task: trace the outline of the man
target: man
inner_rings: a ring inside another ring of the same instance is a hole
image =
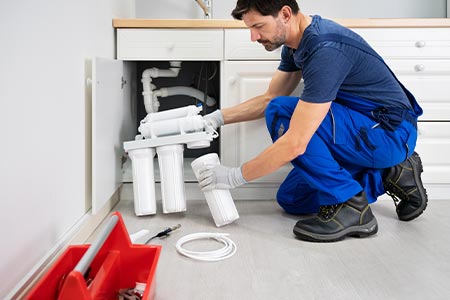
[[[378,228],[376,219],[368,205],[386,192],[393,197],[399,219],[409,221],[420,215],[427,206],[427,195],[421,181],[422,164],[419,155],[414,152],[417,136],[417,117],[423,113],[413,96],[403,86],[379,56],[359,35],[344,27],[318,16],[308,16],[301,13],[295,0],[238,0],[232,14],[234,18],[242,20],[249,27],[252,41],[256,41],[271,51],[283,45],[281,61],[265,93],[236,106],[216,111],[203,117],[214,127],[232,123],[253,120],[264,117],[274,143],[255,158],[236,168],[221,166],[206,166],[200,171],[199,184],[204,191],[219,188],[233,188],[275,171],[290,161],[294,167],[281,186],[277,194],[277,200],[286,212],[296,214],[319,213],[314,217],[298,221],[294,228],[295,235],[302,240],[328,242],[341,240],[348,236],[364,237],[375,234]],[[288,97],[303,77],[304,89],[300,97]]]

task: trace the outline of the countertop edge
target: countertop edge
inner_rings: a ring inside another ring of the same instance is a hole
[[[194,19],[113,19],[112,24],[114,28],[191,28],[246,28],[244,22],[230,19],[216,19],[212,20]],[[450,28],[450,18],[425,18],[421,19],[417,18],[387,19],[372,19],[331,19],[342,25],[351,28],[414,28],[418,27],[423,28],[446,28]]]

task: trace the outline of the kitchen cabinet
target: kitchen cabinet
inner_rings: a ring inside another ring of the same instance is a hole
[[[412,20],[408,20],[408,28],[403,28],[396,22],[392,28],[383,21],[383,26],[355,26],[354,30],[364,37],[383,57],[406,87],[414,94],[424,109],[424,115],[420,118],[417,150],[420,154],[424,165],[423,180],[428,192],[430,199],[447,199],[450,191],[450,157],[445,154],[450,152],[450,46],[450,26],[421,28],[411,26]],[[236,28],[235,23],[229,28],[117,28],[117,59],[127,61],[211,60],[220,62],[220,107],[228,107],[239,103],[264,92],[279,62],[280,49],[268,53],[261,45],[250,41],[250,34],[247,28]],[[256,156],[271,143],[263,119],[244,123],[227,125],[221,129],[220,144],[221,163],[228,166],[238,166]],[[278,171],[232,191],[234,199],[273,199],[279,186],[291,168],[289,164]],[[188,193],[198,189],[195,182],[187,181],[187,197],[201,197],[201,193]],[[302,87],[301,82],[293,94],[300,94]]]
[[[420,155],[424,165],[423,182],[427,189],[430,199],[447,199],[450,191],[450,157],[444,153],[450,153],[450,28],[433,29],[425,28],[360,28],[354,30],[366,39],[377,52],[383,57],[402,83],[414,94],[424,110],[424,115],[418,120],[419,136],[416,150]],[[225,58],[223,83],[225,92],[223,99],[228,105],[233,105],[264,92],[272,73],[278,65],[279,59],[275,59],[275,53],[253,48],[256,46],[263,49],[259,44],[249,42],[248,29],[225,29]],[[226,139],[228,149],[223,160],[232,165],[239,165],[258,154],[271,142],[262,120],[235,125],[231,128],[226,128],[225,135],[221,138]],[[289,170],[286,166],[277,172],[254,182],[281,183]],[[300,85],[296,92],[298,96],[302,87]]]
[[[445,153],[450,153],[450,28],[366,28],[354,30],[366,39],[385,60],[400,80],[414,95],[424,110],[424,114],[419,118],[418,129],[418,141],[416,151],[420,154],[424,167],[422,179],[428,193],[429,199],[447,199],[450,191],[450,157]]]
[[[216,78],[220,78],[221,72],[221,64],[223,60],[223,29],[142,29],[129,28],[117,30],[117,60],[134,64],[139,72],[134,80],[138,83],[133,93],[138,96],[137,102],[143,102],[140,88],[142,71],[148,68],[166,69],[171,61],[182,61],[181,70],[177,78],[154,77],[151,84],[155,84],[157,89],[174,85],[189,86],[188,78],[200,72],[204,76],[208,75],[207,71],[208,65],[202,63],[207,61],[214,70],[213,75],[210,70],[209,76],[215,78],[208,81],[209,87],[216,91],[218,103],[220,108],[220,94],[219,83],[215,84]],[[194,175],[189,164],[194,158],[203,154],[205,149],[194,150],[184,149],[184,179],[186,183],[186,194],[188,198],[202,198],[203,196],[199,189]],[[160,99],[161,109],[167,109],[187,105],[186,96],[173,98],[169,100]],[[160,175],[157,157],[154,163],[155,168],[156,194],[157,199],[161,199],[160,188]],[[132,182],[131,164],[128,160],[121,172],[124,182]],[[141,107],[138,113],[138,120],[142,119],[145,115],[142,105],[138,103]],[[220,152],[215,141],[213,142],[209,150]],[[134,128],[135,134],[137,134],[137,127],[135,123]],[[205,89],[202,81],[201,85],[200,89]]]

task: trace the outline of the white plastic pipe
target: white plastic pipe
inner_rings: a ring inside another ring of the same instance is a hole
[[[172,87],[162,88],[161,89],[153,91],[156,96],[162,97],[166,97],[176,95],[184,95],[192,97],[197,99],[202,102],[204,102],[204,94],[202,91],[195,89],[191,87],[181,86],[176,86]],[[213,98],[209,96],[207,96],[206,101],[206,105],[208,106],[212,106],[216,104],[216,100]]]
[[[150,82],[152,82],[152,78],[147,73],[144,78],[144,73],[143,76],[141,80],[143,86],[143,90],[142,94],[144,98],[144,104],[146,112],[148,113],[157,111],[159,107],[159,103],[154,100],[156,97],[153,96],[153,90],[157,87]]]
[[[143,90],[142,94],[144,98],[144,104],[146,112],[149,113],[158,111],[159,107],[159,102],[157,98],[153,93],[153,90],[157,87],[153,84],[151,84],[151,78],[144,79],[144,78],[141,80],[143,85]]]
[[[158,111],[159,105],[157,98],[153,95],[153,91],[155,87],[152,83],[152,78],[163,77],[177,77],[179,73],[181,66],[181,62],[177,61],[173,61],[175,62],[170,62],[170,69],[163,70],[156,68],[150,68],[143,71],[141,81],[143,86],[143,90],[142,94],[144,98],[144,105],[147,113],[154,112]]]
[[[142,78],[148,78],[169,77],[177,77],[179,73],[181,66],[181,62],[177,61],[173,61],[169,63],[171,64],[169,69],[165,69],[151,68],[144,70],[143,75],[142,73]]]

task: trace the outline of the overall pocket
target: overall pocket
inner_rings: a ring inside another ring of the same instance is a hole
[[[350,120],[350,116],[346,107],[336,103],[333,103],[329,110],[329,111],[321,126],[328,127],[327,130],[334,145],[343,145],[347,144],[349,137],[349,130],[347,122]]]
[[[389,131],[381,129],[376,129],[380,134],[372,137],[372,142],[374,139],[377,141],[376,148],[373,152],[373,168],[387,168],[398,164],[402,162],[413,153],[416,144],[417,132],[411,123],[404,121],[397,127],[396,131]]]

